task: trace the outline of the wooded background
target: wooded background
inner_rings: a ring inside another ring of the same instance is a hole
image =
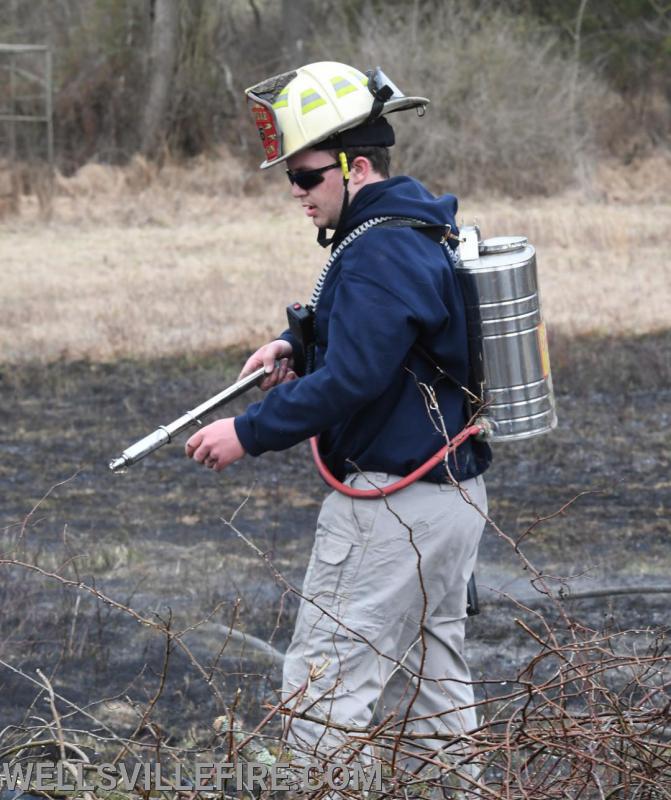
[[[243,89],[267,76],[315,60],[341,60],[365,70],[379,64],[405,92],[426,95],[433,101],[423,121],[410,114],[398,115],[394,168],[457,190],[485,188],[517,194],[550,193],[568,185],[588,183],[591,169],[600,158],[611,157],[626,163],[668,146],[671,127],[671,3],[660,0],[468,0],[408,1],[390,0],[17,0],[0,0],[0,43],[48,44],[53,52],[55,164],[66,176],[88,161],[123,165],[137,152],[157,161],[216,152],[223,145],[236,157],[255,163],[262,159],[256,132],[247,112]],[[19,81],[10,94],[9,59],[0,57],[0,112],[35,114],[40,99]],[[17,133],[18,156],[28,158],[40,150],[41,127],[24,124]],[[0,157],[6,154],[7,136],[0,123]]]

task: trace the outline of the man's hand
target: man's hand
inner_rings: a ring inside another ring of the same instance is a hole
[[[191,436],[186,443],[185,450],[187,456],[217,472],[222,470],[245,455],[245,451],[240,442],[234,427],[234,418],[230,417],[216,421],[204,427]]]
[[[258,349],[246,362],[237,380],[242,378],[263,366],[268,374],[258,385],[264,392],[280,383],[293,380],[297,377],[293,369],[292,348],[288,342],[278,339],[267,344]],[[279,366],[275,368],[275,360],[279,360]]]

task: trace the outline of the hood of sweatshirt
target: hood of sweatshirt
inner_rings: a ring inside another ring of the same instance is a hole
[[[455,217],[458,205],[456,196],[449,194],[436,197],[415,179],[407,176],[399,176],[364,186],[353,198],[348,210],[342,238],[359,225],[370,218],[379,216],[412,217],[430,224],[443,225],[450,224],[455,231]]]

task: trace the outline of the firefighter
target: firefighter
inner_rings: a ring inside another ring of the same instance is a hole
[[[301,341],[291,329],[253,354],[244,366],[242,376],[264,365],[268,374],[261,387],[272,391],[237,417],[218,420],[195,433],[186,443],[187,456],[217,472],[244,456],[285,449],[318,434],[321,457],[336,477],[352,488],[386,487],[412,472],[467,424],[464,390],[469,372],[465,311],[454,268],[455,253],[445,244],[444,233],[455,230],[456,197],[435,197],[413,177],[389,177],[389,149],[396,141],[389,114],[427,106],[427,98],[406,96],[378,69],[365,74],[343,63],[319,62],[273,77],[246,90],[266,153],[261,169],[284,165],[294,199],[317,229],[319,244],[331,246],[331,258],[311,298],[310,341]],[[348,731],[365,729],[373,718],[393,713],[408,722],[403,730],[427,734],[415,742],[417,752],[444,746],[432,733],[461,733],[477,726],[469,671],[463,653],[467,582],[474,566],[487,505],[482,474],[490,462],[490,448],[471,439],[422,478],[389,498],[353,499],[337,491],[328,495],[321,510],[293,637],[284,664],[283,697],[288,697],[307,682],[311,665],[321,665],[321,675],[300,695],[286,736],[294,754],[345,757]]]

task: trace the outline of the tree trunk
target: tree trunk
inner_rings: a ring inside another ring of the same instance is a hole
[[[310,6],[309,0],[282,0],[282,22],[283,26],[282,49],[283,61],[282,70],[287,70],[301,66],[303,62],[306,40],[310,32],[311,26],[309,14]]]
[[[170,97],[178,54],[179,30],[179,0],[154,0],[154,17],[152,26],[147,98],[143,118],[141,136],[141,151],[150,158],[155,155],[165,132],[165,123],[170,101]]]

